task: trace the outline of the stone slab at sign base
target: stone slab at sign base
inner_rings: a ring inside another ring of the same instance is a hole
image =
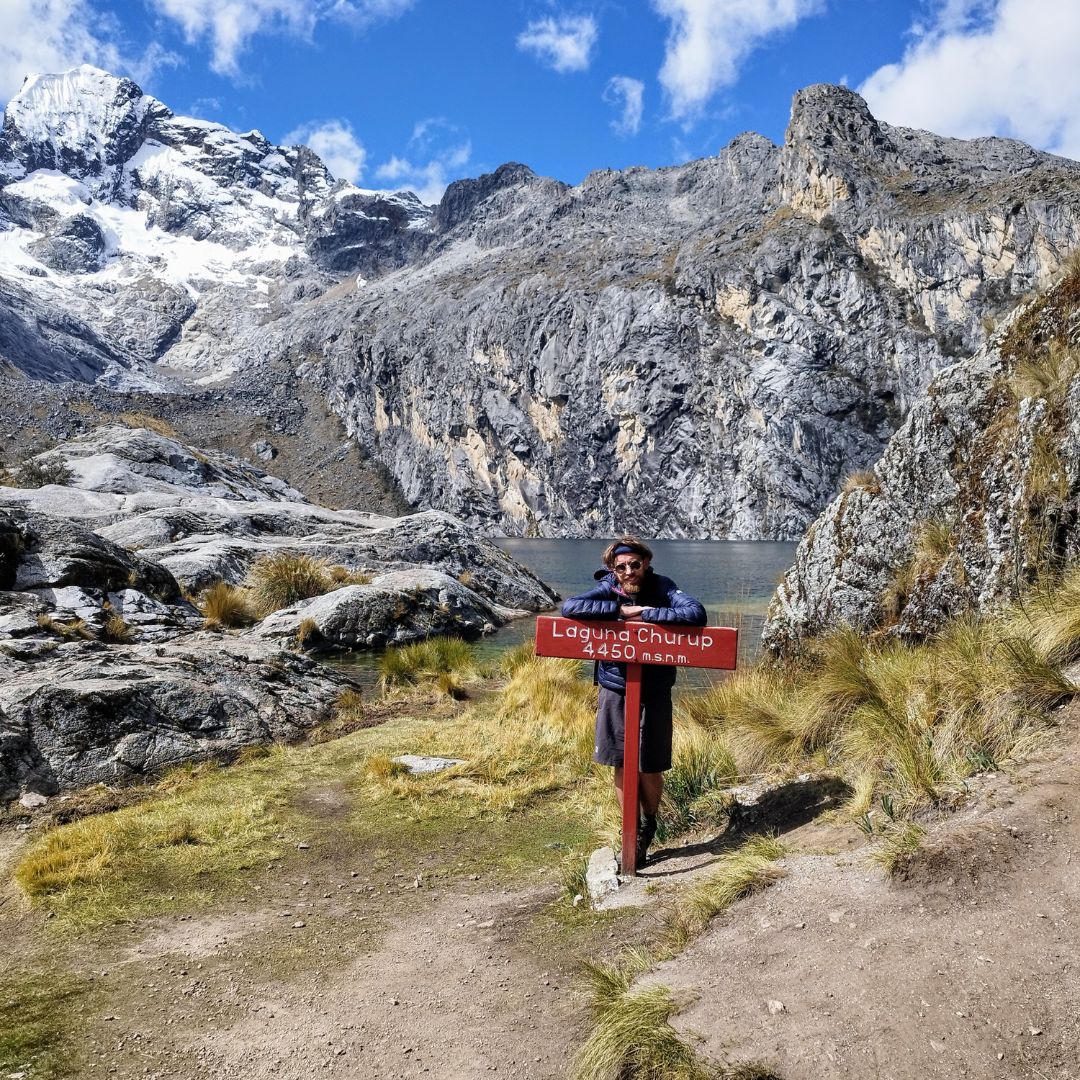
[[[392,758],[393,763],[404,765],[411,775],[424,775],[436,773],[460,764],[465,764],[464,760],[421,755],[405,754]]]

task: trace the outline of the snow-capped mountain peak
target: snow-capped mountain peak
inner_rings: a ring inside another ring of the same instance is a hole
[[[147,126],[155,120],[171,115],[164,105],[144,92],[130,79],[120,78],[89,65],[84,65],[60,74],[36,74],[28,76],[18,94],[10,102],[4,114],[4,134],[13,157],[28,173],[38,169],[55,169],[76,177],[99,175],[108,167],[122,164],[137,151],[146,136]]]
[[[30,75],[6,109],[0,131],[0,302],[9,284],[86,324],[74,332],[82,341],[110,342],[103,355],[77,365],[77,375],[116,380],[156,362],[212,380],[228,373],[229,344],[238,330],[271,318],[296,298],[316,295],[343,275],[356,271],[371,277],[397,266],[429,242],[432,211],[410,193],[367,192],[334,180],[320,159],[306,147],[276,147],[257,130],[240,134],[214,122],[177,115],[130,80],[85,64],[66,73]],[[59,361],[39,361],[38,377],[69,377],[76,372]],[[0,343],[10,316],[0,311]],[[30,329],[5,335],[18,341]]]

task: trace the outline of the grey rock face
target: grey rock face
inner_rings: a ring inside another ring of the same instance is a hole
[[[297,632],[305,619],[314,622],[313,649],[347,649],[410,641],[436,633],[484,633],[518,615],[552,606],[555,594],[498,548],[446,514],[432,512],[401,520],[313,506],[273,477],[225,455],[203,453],[156,432],[109,425],[54,451],[71,464],[75,487],[0,488],[0,800],[98,782],[130,779],[179,761],[206,756],[227,757],[248,743],[291,738],[326,717],[346,681],[300,656],[277,651],[281,645],[298,647]],[[301,552],[376,575],[371,585],[343,587],[270,616],[243,637],[202,633],[204,619],[181,594],[177,579],[195,590],[218,580],[242,581],[258,556],[283,551]]]
[[[131,781],[185,760],[230,756],[245,744],[294,739],[312,725],[328,717],[334,702],[347,683],[333,671],[295,654],[280,651],[264,643],[200,634],[162,645],[105,646],[93,641],[58,646],[46,662],[0,656],[0,799],[16,798],[22,789],[49,795],[64,789],[96,783]]]
[[[173,114],[125,81],[86,68],[25,87],[4,118],[0,217],[22,240],[26,259],[5,268],[14,316],[0,303],[0,355],[36,377],[93,379],[119,385],[165,378],[259,380],[270,362],[297,368],[324,395],[371,460],[385,467],[412,503],[447,511],[483,531],[549,535],[602,535],[628,529],[659,536],[799,537],[849,474],[873,463],[937,371],[984,344],[983,322],[1050,277],[1080,240],[1080,166],[1005,139],[956,140],[879,123],[858,96],[840,87],[812,86],[796,94],[783,146],[743,134],[713,157],[673,168],[596,172],[572,188],[511,162],[485,176],[452,184],[434,213],[409,194],[368,193],[334,181],[312,153]],[[80,269],[52,233],[72,214],[94,220],[104,204],[158,246],[150,255],[121,239],[99,270]],[[38,250],[71,273],[38,262]]]
[[[71,273],[85,273],[99,270],[103,262],[105,249],[105,237],[96,221],[85,215],[77,214],[63,220],[45,237],[26,246],[27,250],[50,269]]]
[[[670,169],[595,173],[575,189],[539,180],[519,166],[448,191],[434,224],[445,230],[419,261],[342,297],[274,323],[250,346],[249,357],[297,357],[371,456],[387,465],[408,499],[450,511],[482,529],[541,535],[609,535],[627,528],[658,536],[799,537],[848,474],[875,461],[935,372],[983,341],[983,320],[1050,275],[1080,238],[1080,166],[1004,140],[958,141],[879,124],[858,96],[838,87],[812,87],[796,95],[784,146],[743,135],[713,158]]]
[[[774,653],[797,652],[804,640],[840,626],[882,630],[899,636],[920,637],[939,629],[948,618],[961,613],[995,611],[1019,595],[1045,567],[1068,564],[1080,556],[1080,380],[1067,358],[1080,341],[1080,288],[1076,273],[1016,312],[982,350],[940,373],[872,468],[836,497],[809,529],[771,605],[763,640]]]
[[[16,507],[0,507],[0,588],[17,591],[63,589],[69,586],[115,592],[131,586],[148,595],[166,601],[179,600],[179,586],[168,571],[99,536],[78,523]]]

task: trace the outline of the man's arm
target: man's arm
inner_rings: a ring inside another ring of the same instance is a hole
[[[706,625],[708,620],[707,614],[702,604],[694,598],[673,585],[667,592],[668,607],[648,607],[643,609],[640,618],[647,622],[701,626]]]
[[[612,593],[610,587],[605,584],[600,584],[587,592],[569,598],[563,603],[561,611],[564,617],[579,619],[613,620],[619,617],[620,602]]]

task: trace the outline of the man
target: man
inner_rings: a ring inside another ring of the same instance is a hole
[[[678,589],[672,580],[657,574],[651,569],[652,551],[634,536],[622,537],[608,546],[602,557],[604,567],[593,574],[599,584],[588,592],[567,599],[562,606],[562,616],[577,619],[642,621],[656,623],[702,626],[708,621],[705,610],[699,601]],[[663,772],[671,767],[672,743],[672,711],[671,690],[676,678],[675,666],[650,664],[643,667],[641,694],[641,730],[639,776],[639,809],[640,819],[636,856],[637,870],[643,867],[657,827],[656,816],[663,790]],[[597,674],[600,690],[597,714],[594,762],[614,766],[614,781],[621,805],[622,795],[626,664],[601,661]]]

